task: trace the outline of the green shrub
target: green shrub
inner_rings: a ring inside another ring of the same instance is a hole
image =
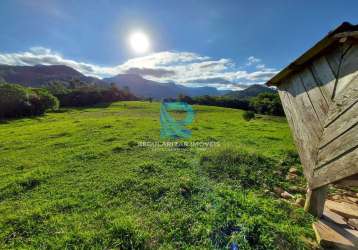
[[[243,118],[247,121],[248,121],[255,118],[255,113],[252,111],[245,111],[243,115]]]
[[[27,116],[39,115],[43,114],[47,110],[51,109],[56,110],[58,107],[58,102],[57,98],[52,95],[47,91],[43,89],[34,89],[28,88],[15,84],[0,84],[0,119]]]
[[[28,112],[30,105],[29,99],[30,91],[27,89],[19,85],[1,84],[0,87],[0,118],[19,116],[23,115],[24,113]]]
[[[299,156],[297,152],[292,150],[290,150],[286,152],[283,159],[281,160],[283,160],[283,164],[287,165],[288,166],[300,165],[300,160]]]
[[[47,90],[43,89],[32,89],[33,92],[39,97],[38,110],[44,111],[47,110],[57,110],[59,107],[59,100],[49,92]]]
[[[262,93],[257,96],[250,99],[250,107],[258,113],[263,114],[271,115],[284,116],[284,113],[280,98],[278,94],[276,93]]]

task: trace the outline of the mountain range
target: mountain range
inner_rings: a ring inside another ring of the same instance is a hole
[[[151,97],[155,99],[167,98],[172,97],[176,97],[181,94],[194,97],[194,96],[198,96],[207,95],[215,96],[224,95],[230,91],[220,91],[215,88],[211,87],[186,87],[182,85],[176,84],[172,82],[166,83],[162,83],[154,81],[148,80],[138,75],[132,74],[119,74],[113,77],[109,78],[102,79],[108,83],[115,83],[116,86],[121,87],[129,87],[131,92],[138,96],[145,97]]]
[[[249,99],[258,95],[261,93],[276,93],[277,91],[271,88],[267,87],[263,85],[255,84],[254,84],[240,91],[232,91],[226,94],[225,96],[230,97],[236,99]]]
[[[192,96],[207,95],[222,95],[227,93],[229,91],[220,91],[212,87],[200,87],[196,88],[192,87],[187,87],[173,83],[162,83],[145,79],[139,75],[131,74],[120,74],[110,78],[100,79],[99,78],[86,76],[72,68],[64,65],[52,65],[20,66],[0,65],[0,81],[20,84],[29,87],[44,87],[55,82],[68,86],[71,81],[78,81],[86,85],[108,86],[112,83],[121,88],[128,87],[133,94],[139,97],[141,97],[158,99],[170,97],[176,97],[180,94]]]
[[[273,90],[261,85],[253,85],[242,91],[228,91],[218,90],[213,87],[188,87],[171,82],[167,83],[158,82],[146,79],[139,75],[133,74],[119,74],[113,77],[101,79],[94,77],[86,76],[74,69],[64,65],[47,65],[25,66],[20,66],[0,65],[0,82],[16,83],[29,87],[45,87],[55,82],[68,86],[71,82],[76,81],[86,85],[109,86],[113,84],[120,88],[128,87],[133,94],[139,97],[159,99],[163,98],[176,97],[181,94],[193,97],[206,95],[215,96],[224,95],[235,98],[242,98],[254,96],[262,92],[272,92]]]
[[[42,87],[47,85],[55,81],[68,86],[69,82],[75,80],[83,82],[89,85],[106,85],[106,82],[94,77],[89,77],[84,75],[72,68],[64,65],[53,65],[47,66],[43,65],[27,66],[20,66],[0,65],[0,80],[10,83],[15,83],[20,84],[27,87]]]

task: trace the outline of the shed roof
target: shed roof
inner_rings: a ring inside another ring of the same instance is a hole
[[[287,77],[291,74],[299,69],[309,61],[313,58],[320,54],[325,50],[331,46],[338,40],[345,37],[353,37],[358,38],[358,25],[353,25],[348,22],[344,22],[332,31],[328,33],[325,37],[318,42],[311,48],[294,61],[268,81],[265,85],[272,86],[277,86],[281,84],[281,80]]]

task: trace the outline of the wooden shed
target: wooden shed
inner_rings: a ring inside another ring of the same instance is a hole
[[[267,85],[277,87],[291,131],[303,166],[309,189],[307,195],[305,209],[315,215],[321,216],[326,196],[327,184],[334,183],[338,181],[349,181],[353,186],[358,180],[358,60],[358,25],[353,25],[345,22],[331,32],[296,60],[268,81]]]

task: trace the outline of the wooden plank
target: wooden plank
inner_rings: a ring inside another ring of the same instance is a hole
[[[318,155],[318,160],[316,168],[319,168],[324,165],[331,161],[356,147],[358,147],[358,126],[356,123],[356,125],[352,127],[340,136],[334,140],[327,144],[321,149],[319,150]]]
[[[358,230],[358,219],[348,219],[347,224],[351,225],[349,226],[351,227],[357,230]]]
[[[325,200],[327,195],[328,186],[324,186],[314,190],[308,189],[306,197],[306,202],[304,208],[305,211],[310,213],[315,216],[320,217],[322,216],[324,209]]]
[[[358,45],[354,44],[355,45],[347,44],[343,44],[337,47],[325,55],[327,61],[335,76],[338,80],[334,85],[333,96],[332,94],[333,100],[340,93],[345,90],[348,85],[357,78],[358,62]]]
[[[286,114],[289,113],[290,115],[289,123],[292,130],[294,139],[296,143],[306,178],[310,179],[316,160],[319,142],[319,138],[321,137],[323,129],[314,110],[306,92],[300,79],[296,74],[286,81],[286,83],[280,85],[280,90],[286,93],[283,97],[283,104]]]
[[[335,161],[328,164],[323,167],[314,170],[312,178],[309,180],[309,188],[314,189],[324,185],[338,181],[342,179],[353,175],[358,174],[358,147],[349,153],[344,155]]]
[[[297,114],[299,120],[297,121],[301,127],[305,127],[307,132],[311,138],[311,142],[316,142],[321,136],[323,132],[323,128],[320,124],[318,116],[309,97],[309,96],[304,87],[301,80],[297,73],[289,79],[289,83],[287,86],[287,93],[291,100],[291,104],[294,110]]]
[[[299,154],[302,165],[307,166],[303,168],[304,174],[308,180],[312,174],[313,169],[314,165],[310,160],[309,155],[305,146],[307,140],[305,136],[300,137],[295,135],[300,133],[301,129],[300,128],[301,125],[297,122],[299,119],[296,112],[294,112],[290,97],[288,95],[287,91],[285,90],[286,84],[282,84],[279,88],[279,93],[282,103],[285,114],[290,128],[293,134],[293,138],[298,152]]]
[[[358,38],[358,31],[350,31],[346,32],[342,32],[334,35],[335,38],[342,38],[351,37]]]
[[[346,75],[341,77],[338,82],[337,85],[336,95],[335,99],[339,99],[346,94],[343,93],[346,93],[348,88],[353,88],[353,89],[357,87],[358,79],[358,70],[357,72]]]
[[[339,225],[323,219],[321,219],[317,222],[313,223],[313,227],[316,237],[318,244],[325,248],[334,249],[339,249],[356,250],[358,247],[358,231],[339,226]]]
[[[319,84],[322,92],[325,97],[326,101],[327,99],[328,104],[330,104],[335,82],[336,80],[335,76],[328,63],[326,57],[322,56],[317,59],[313,61],[310,67],[310,69],[314,77]]]
[[[356,125],[358,122],[358,103],[355,103],[349,110],[345,112],[341,115],[332,123],[324,130],[322,138],[320,144],[320,149],[321,149],[329,143],[336,139],[349,129]]]
[[[312,104],[312,106],[323,128],[326,118],[329,107],[329,105],[322,92],[311,71],[307,68],[300,72],[299,76],[302,82],[303,86],[307,93],[309,99]]]
[[[341,60],[342,53],[342,49],[339,45],[338,47],[336,47],[327,53],[325,55],[326,61],[327,59],[328,64],[332,71],[336,79],[337,77],[338,79],[339,71],[339,67]]]
[[[346,49],[346,54],[343,56],[340,69],[339,72],[339,80],[337,84],[336,95],[337,96],[344,90],[346,89],[348,85],[358,77],[358,45],[351,45],[351,47]]]
[[[326,122],[325,127],[329,126],[343,114],[354,106],[358,101],[358,78],[356,81],[352,81],[350,85],[338,96],[336,98],[332,104],[331,104]]]
[[[344,227],[348,227],[347,223],[342,216],[333,212],[326,207],[325,205],[323,215],[322,219],[323,219],[336,224]]]
[[[353,218],[357,219],[358,217],[358,205],[345,202],[338,202],[330,200],[327,200],[326,203],[326,207],[333,212],[334,212],[344,217],[345,218]]]
[[[286,85],[285,85],[287,96],[289,100],[290,109],[292,114],[293,123],[295,124],[294,137],[298,143],[300,148],[299,152],[302,163],[304,170],[305,176],[309,179],[311,175],[316,162],[319,142],[321,136],[323,132],[323,128],[320,123],[318,116],[314,109],[307,93],[298,75],[293,75],[288,81]]]

